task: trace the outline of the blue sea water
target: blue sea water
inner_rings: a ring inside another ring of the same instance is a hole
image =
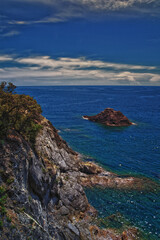
[[[72,148],[91,159],[100,164],[105,168],[120,174],[135,175],[148,177],[159,184],[160,174],[160,87],[134,86],[55,86],[47,87],[18,87],[17,92],[28,94],[34,97],[42,107],[43,115],[49,119],[56,128],[60,130],[60,134],[68,143]],[[104,190],[100,189],[87,189],[86,192],[89,202],[99,211],[99,216],[104,217],[113,214],[120,213],[133,224],[148,233],[146,240],[160,239],[160,192],[155,189],[151,192],[126,191],[109,189]],[[113,108],[120,111],[136,124],[128,127],[108,127],[82,119],[82,115],[93,115],[98,113],[108,107]]]

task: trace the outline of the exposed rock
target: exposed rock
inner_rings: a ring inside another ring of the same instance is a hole
[[[101,229],[96,226],[90,226],[90,231],[93,238],[93,239],[98,240],[121,240],[121,236],[120,235],[115,233],[112,229],[106,229],[108,230]]]
[[[135,183],[135,179],[130,177],[125,179],[119,177],[115,174],[106,171],[102,168],[93,163],[82,162],[78,154],[68,147],[67,143],[59,136],[56,129],[52,126],[50,122],[43,118],[41,124],[43,127],[36,137],[35,148],[33,149],[29,143],[19,134],[13,130],[0,146],[0,215],[1,219],[0,226],[0,239],[17,240],[33,240],[37,239],[48,240],[76,240],[108,239],[112,240],[117,239],[122,239],[122,233],[118,234],[113,230],[100,230],[97,226],[97,230],[91,230],[92,223],[98,212],[89,204],[82,186],[93,186],[97,185],[105,187],[113,187],[124,188],[125,185],[131,188]],[[123,233],[123,238],[124,236],[129,233]]]
[[[60,212],[62,216],[64,215],[68,215],[69,213],[69,209],[64,206],[63,205],[60,209]]]
[[[110,108],[106,108],[105,110],[96,115],[92,116],[83,116],[83,118],[91,121],[103,124],[109,126],[118,126],[116,127],[124,126],[128,126],[133,124],[128,120],[128,118],[127,117],[123,115],[120,111],[115,111],[114,109]]]
[[[148,190],[152,191],[153,189],[157,187],[156,184],[147,178],[140,178],[129,176],[118,176],[117,174],[107,171],[100,167],[96,164],[91,162],[82,162],[81,165],[81,172],[79,176],[81,184],[85,187],[98,187],[107,188],[124,189],[143,190]]]
[[[104,172],[103,168],[100,167],[92,162],[83,162],[81,163],[81,167],[80,171],[87,174],[98,174]]]
[[[74,170],[78,170],[79,164],[78,154],[68,147],[67,143],[59,136],[57,131],[49,121],[44,118],[42,123],[40,124],[43,124],[43,128],[41,132],[38,135],[36,139],[35,149],[39,157],[40,158],[45,161],[48,161],[57,166],[62,171]]]
[[[140,239],[136,236],[138,236],[138,230],[135,228],[129,228],[129,229],[123,232],[122,235],[122,240],[133,240]]]
[[[92,235],[93,239],[98,240],[136,240],[141,239],[138,237],[139,233],[138,235],[138,230],[135,228],[130,228],[123,232],[121,237],[118,232],[117,234],[113,229],[101,229],[94,225],[92,226],[90,226],[90,231]]]
[[[78,236],[80,235],[78,228],[73,225],[73,224],[69,222],[68,224],[68,228]]]

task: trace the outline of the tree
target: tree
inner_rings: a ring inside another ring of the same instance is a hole
[[[2,91],[8,93],[13,93],[16,88],[16,87],[13,83],[9,82],[7,85],[7,82],[3,81],[2,83],[1,81],[0,87],[0,91]]]
[[[22,135],[28,140],[33,143],[36,133],[41,127],[39,123],[40,117],[42,115],[40,115],[42,111],[40,106],[36,101],[36,100],[31,97],[27,95],[21,94],[16,94],[15,91],[16,87],[14,84],[10,83],[2,82],[0,85],[0,138],[3,139],[8,134],[9,130],[13,129],[20,133]]]

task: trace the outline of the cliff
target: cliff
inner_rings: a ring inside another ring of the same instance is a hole
[[[105,110],[96,115],[92,116],[83,116],[83,118],[91,121],[103,124],[109,126],[115,126],[119,127],[124,126],[128,126],[132,125],[132,124],[127,117],[123,115],[120,111],[115,111],[114,109],[110,108],[106,108]]]
[[[63,139],[59,136],[57,131],[48,120],[42,117],[40,123],[42,127],[36,137],[34,147],[17,132],[15,130],[11,130],[0,146],[0,214],[1,218],[0,223],[0,239],[19,240],[34,240],[38,239],[49,240],[53,239],[60,240],[88,240],[97,239],[95,240],[108,239],[112,240],[117,239],[122,240],[126,239],[131,240],[136,239],[136,234],[135,229],[129,229],[125,232],[117,233],[112,229],[108,229],[102,230],[95,226],[94,220],[97,214],[95,209],[89,205],[84,191],[83,186],[96,186],[116,188],[136,188],[140,189],[143,187],[142,180],[131,177],[122,178],[112,173],[106,171],[100,167],[93,163],[83,162],[78,154],[71,149]]]

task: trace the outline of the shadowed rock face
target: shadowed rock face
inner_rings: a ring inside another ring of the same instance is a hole
[[[133,124],[128,120],[128,118],[127,117],[123,115],[120,111],[115,111],[114,109],[110,108],[106,108],[105,110],[98,114],[93,116],[83,116],[83,118],[88,120],[103,124],[107,125],[108,126],[118,126],[116,127],[125,126],[129,126]]]

